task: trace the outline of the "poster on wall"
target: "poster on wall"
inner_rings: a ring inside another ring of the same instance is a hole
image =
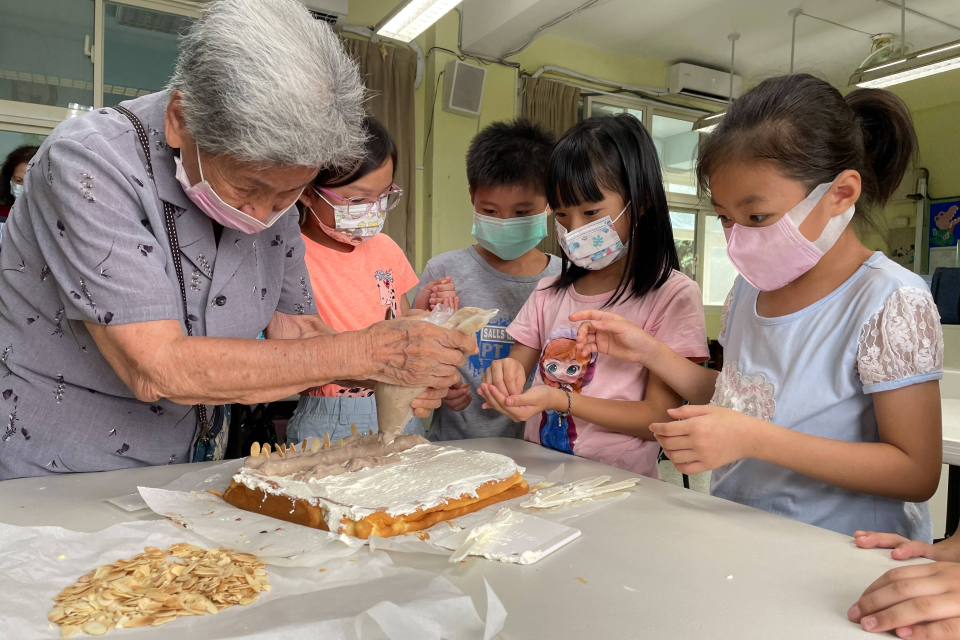
[[[956,232],[960,232],[956,227],[960,224],[960,199],[945,201],[931,202],[929,206],[930,226],[930,248],[953,246],[958,245]]]
[[[933,274],[937,267],[958,267],[958,234],[960,234],[960,198],[933,202],[929,203],[929,273]]]

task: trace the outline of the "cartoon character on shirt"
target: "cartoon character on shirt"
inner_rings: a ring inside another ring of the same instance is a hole
[[[576,348],[576,328],[566,327],[558,329],[551,334],[544,347],[538,366],[543,384],[578,394],[594,377],[597,353],[585,357]],[[572,454],[577,437],[577,430],[572,414],[564,416],[554,410],[548,410],[541,413],[540,440],[542,445],[559,451]]]
[[[394,286],[394,279],[392,269],[387,270],[377,270],[374,276],[377,283],[380,299],[381,306],[390,309],[394,318],[399,316],[396,292]]]

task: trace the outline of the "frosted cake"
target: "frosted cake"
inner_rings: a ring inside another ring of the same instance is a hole
[[[425,529],[437,523],[477,511],[489,505],[526,494],[528,486],[522,475],[524,469],[504,455],[434,445],[418,435],[351,435],[332,446],[314,440],[308,448],[306,440],[299,448],[282,446],[277,452],[255,445],[241,470],[234,477],[223,498],[234,506],[298,524],[365,539],[372,535],[388,537]]]

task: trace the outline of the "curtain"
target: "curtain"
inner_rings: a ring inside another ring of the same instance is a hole
[[[387,216],[384,230],[403,250],[411,264],[415,263],[416,238],[415,191],[416,182],[414,85],[416,70],[416,54],[410,50],[353,38],[343,37],[345,50],[358,62],[360,74],[371,96],[367,105],[368,111],[387,128],[397,145],[398,153],[395,182],[404,192],[399,204]]]
[[[545,79],[526,77],[524,83],[522,98],[522,116],[552,132],[558,138],[577,122],[580,88]],[[559,245],[556,237],[553,216],[548,218],[548,230],[547,235],[537,248],[544,252],[561,256]]]

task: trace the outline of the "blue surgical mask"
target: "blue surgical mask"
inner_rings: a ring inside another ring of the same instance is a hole
[[[513,260],[523,255],[535,247],[547,235],[547,210],[537,215],[503,219],[484,215],[474,212],[474,222],[472,233],[480,245],[498,257],[503,260]]]
[[[22,184],[17,184],[11,181],[10,184],[10,189],[11,193],[15,199],[19,198],[22,194],[24,188]]]

